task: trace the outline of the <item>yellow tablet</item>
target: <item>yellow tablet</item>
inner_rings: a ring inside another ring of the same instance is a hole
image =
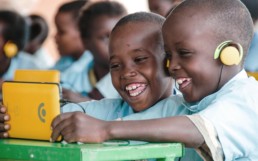
[[[60,72],[57,70],[24,70],[18,69],[20,70],[16,70],[14,76],[14,81],[34,82],[48,82],[59,83],[60,81]]]
[[[3,83],[3,103],[7,108],[7,112],[10,116],[10,121],[6,122],[10,124],[9,136],[12,138],[35,139],[38,140],[49,140],[52,132],[51,129],[51,122],[56,116],[60,114],[60,102],[59,104],[60,97],[59,92],[60,92],[58,83],[41,83],[23,82],[7,81]]]

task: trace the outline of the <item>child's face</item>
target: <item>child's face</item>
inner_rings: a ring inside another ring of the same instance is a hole
[[[92,53],[94,56],[94,60],[96,64],[101,65],[107,68],[109,67],[109,63],[108,65],[109,59],[109,53],[108,49],[109,39],[110,34],[113,28],[120,18],[121,17],[111,17],[104,15],[102,15],[95,18],[92,24],[92,28],[91,35],[90,37],[85,39],[85,43],[87,47]]]
[[[116,29],[114,33],[112,33],[110,41],[110,70],[112,78],[112,82],[114,86],[124,100],[136,111],[141,111],[147,109],[160,100],[167,97],[171,94],[171,78],[165,76],[163,69],[164,51],[162,47],[163,42],[156,31],[161,30],[155,24],[149,23],[141,23],[128,23]],[[158,41],[159,38],[162,41]]]
[[[177,13],[170,15],[164,24],[162,29],[164,40],[164,44],[166,52],[171,58],[170,68],[169,69],[173,77],[179,85],[179,89],[182,93],[186,101],[191,102],[199,101],[206,96],[214,92],[218,89],[218,85],[220,81],[220,75],[222,64],[217,60],[212,59],[217,45],[216,36],[212,31],[212,24],[207,23],[199,20],[204,19],[203,15],[197,13],[197,15],[194,10],[188,10],[184,12]]]
[[[56,15],[55,20],[55,21],[57,32],[55,36],[56,43],[60,54],[63,56],[72,56],[77,54],[83,52],[83,47],[78,28],[76,25],[76,23],[71,14],[72,13],[66,12],[60,12]]]

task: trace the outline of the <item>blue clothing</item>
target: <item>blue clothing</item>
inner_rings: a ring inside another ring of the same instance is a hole
[[[224,159],[222,159],[226,161],[243,160],[258,160],[258,138],[257,140],[258,122],[257,120],[258,116],[258,82],[252,77],[248,78],[247,73],[243,70],[228,82],[218,91],[208,96],[203,99],[198,103],[196,105],[188,106],[185,104],[187,108],[200,117],[205,121],[212,124],[216,131],[218,139],[221,145],[224,155]],[[199,130],[205,128],[205,126],[201,126],[195,123],[195,124]],[[203,137],[206,134],[202,133]],[[205,140],[206,144],[209,141]]]
[[[13,80],[14,75],[15,71],[15,70],[20,69],[40,69],[40,67],[39,67],[31,56],[22,52],[19,52],[16,56],[11,59],[11,62],[9,67],[7,71],[6,71],[2,77],[2,79],[7,80]]]
[[[182,95],[175,95],[177,96],[172,96],[162,100],[158,102],[151,107],[143,111],[134,114],[132,107],[126,102],[122,98],[112,99],[103,99],[99,101],[92,101],[80,103],[81,106],[74,104],[70,104],[66,105],[62,108],[62,112],[83,111],[82,109],[83,107],[87,115],[90,115],[96,118],[109,121],[118,119],[127,120],[141,120],[157,118],[162,118],[171,116],[180,115],[190,114],[190,112],[187,108],[183,108],[179,107],[183,100]],[[196,161],[200,161],[202,160],[198,155],[193,149],[188,149],[187,147],[185,157],[182,158],[181,161],[192,161],[193,159]]]
[[[92,54],[88,51],[85,51],[82,56],[66,69],[65,70],[61,72],[61,86],[65,88],[81,94],[85,93],[86,95],[92,90],[92,86],[89,80],[88,74],[89,70],[93,67],[93,58]]]
[[[258,72],[258,32],[255,32],[247,55],[245,61],[245,69],[250,72]]]
[[[71,58],[73,57],[67,56],[62,56],[51,69],[59,70],[61,72],[65,71],[67,69],[75,62],[75,59]]]
[[[101,93],[104,98],[119,98],[120,96],[119,94],[114,87],[112,83],[112,81],[110,73],[109,73],[100,80],[96,83],[96,87],[100,93]]]

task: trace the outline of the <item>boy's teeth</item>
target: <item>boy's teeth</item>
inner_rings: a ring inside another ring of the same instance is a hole
[[[177,79],[176,81],[179,85],[183,83],[185,81],[190,81],[190,78],[179,78],[181,79]]]
[[[137,83],[135,83],[133,84],[127,85],[125,88],[125,89],[128,93],[130,96],[134,97],[140,95],[146,88],[146,84],[140,83],[135,84]]]
[[[178,84],[182,84],[183,82],[183,80],[182,79],[178,79],[177,82]]]

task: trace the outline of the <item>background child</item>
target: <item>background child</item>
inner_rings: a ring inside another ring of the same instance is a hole
[[[108,48],[109,36],[113,27],[117,22],[120,18],[127,14],[126,9],[121,4],[117,2],[107,1],[100,1],[102,2],[91,3],[83,8],[79,21],[79,28],[81,36],[85,49],[89,50],[93,54],[94,60],[93,65],[85,69],[82,65],[75,68],[77,71],[70,72],[70,70],[68,70],[67,78],[65,83],[73,86],[74,91],[64,91],[63,96],[69,100],[76,102],[86,101],[89,100],[89,97],[95,99],[100,99],[104,97],[113,98],[119,97],[112,84],[111,79],[109,75],[107,75],[109,71],[108,58]]]
[[[186,0],[173,10],[164,23],[162,30],[164,41],[165,50],[170,62],[169,70],[173,78],[175,78],[181,92],[185,100],[178,108],[187,108],[194,115],[178,116],[161,119],[140,121],[114,121],[106,122],[84,115],[84,119],[83,136],[79,141],[86,142],[100,142],[111,139],[131,139],[161,142],[181,142],[190,147],[196,148],[199,153],[207,160],[223,160],[227,161],[236,160],[258,160],[257,147],[258,143],[257,136],[258,124],[257,120],[258,114],[257,108],[258,104],[258,82],[253,78],[249,78],[243,68],[243,60],[248,50],[253,34],[253,23],[249,13],[245,6],[238,0]],[[57,123],[62,122],[63,118],[59,117],[53,123],[54,130],[62,128]],[[53,136],[54,140],[58,135],[58,133]],[[224,59],[229,54],[230,59]],[[235,62],[231,62],[234,58]]]
[[[1,10],[0,13],[0,67],[1,65],[0,72],[0,99],[1,101],[2,82],[5,80],[12,80],[14,75],[14,71],[17,69],[35,69],[39,68],[37,64],[35,63],[31,57],[24,55],[20,52],[24,47],[27,41],[28,37],[28,27],[25,21],[24,17],[13,11]]]
[[[42,69],[46,69],[50,68],[54,65],[54,61],[50,54],[42,47],[44,46],[42,46],[46,39],[48,35],[49,29],[48,25],[45,19],[39,15],[33,14],[34,15],[29,15],[27,18],[29,25],[29,39],[25,47],[24,51],[29,54],[33,57],[37,64],[40,64],[40,68]]]
[[[67,2],[60,6],[55,17],[55,23],[57,32],[56,33],[55,38],[58,50],[60,55],[60,59],[57,62],[53,68],[58,70],[62,72],[64,71],[74,63],[84,57],[83,57],[85,49],[84,48],[82,42],[80,38],[80,34],[78,29],[78,25],[79,12],[81,8],[85,5],[87,1],[74,1],[70,2]],[[86,53],[85,54],[85,59],[87,60],[83,60],[86,65],[88,61],[92,61],[92,58],[90,54]]]

